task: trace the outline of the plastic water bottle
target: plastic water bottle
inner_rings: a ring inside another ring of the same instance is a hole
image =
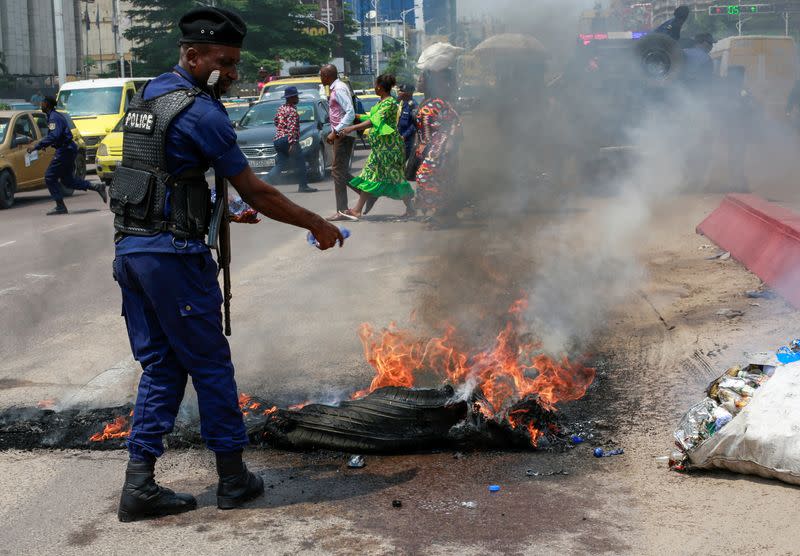
[[[319,247],[319,244],[312,232],[308,232],[307,237],[306,235],[307,242],[310,246],[315,247]],[[348,239],[351,235],[351,231],[345,228],[340,228],[341,233],[344,239]]]
[[[784,346],[777,350],[776,356],[779,362],[785,365],[793,362],[800,361],[800,351],[794,351],[791,347]],[[796,340],[792,342],[791,346],[794,347],[797,341]]]
[[[595,448],[594,452],[594,456],[598,458],[615,456],[624,454],[624,450],[621,448],[613,450],[605,451],[601,448]]]

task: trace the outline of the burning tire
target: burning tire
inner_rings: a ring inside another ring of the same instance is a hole
[[[361,453],[390,453],[419,451],[434,447],[441,447],[451,428],[466,419],[469,405],[464,401],[454,401],[454,389],[448,386],[438,390],[421,390],[393,387],[382,388],[361,399],[343,402],[339,406],[309,405],[298,411],[288,411],[280,410],[254,429],[259,432],[263,431],[261,439],[274,446],[298,450],[323,449]]]

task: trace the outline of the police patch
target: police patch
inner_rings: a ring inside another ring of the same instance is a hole
[[[124,132],[129,132],[143,134],[152,134],[155,126],[155,115],[151,112],[140,110],[131,110],[126,114],[123,128]]]
[[[48,129],[52,131],[56,129],[56,124],[54,123],[49,123],[48,125]]]

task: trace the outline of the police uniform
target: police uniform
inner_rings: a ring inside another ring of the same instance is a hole
[[[104,202],[106,201],[105,186],[101,183],[94,184],[86,180],[78,178],[74,173],[75,161],[78,149],[67,121],[64,115],[53,109],[47,115],[48,133],[32,150],[38,150],[50,147],[54,148],[56,152],[45,174],[45,181],[50,194],[58,207],[50,213],[67,213],[66,207],[63,202],[63,195],[62,186],[69,189],[84,190],[92,190],[99,193]]]
[[[204,173],[211,167],[222,178],[240,174],[249,164],[236,143],[236,134],[223,106],[183,68],[178,66],[147,83],[131,102],[124,120],[123,158],[113,177],[110,207],[114,214],[116,254],[112,270],[122,292],[122,309],[134,357],[143,366],[128,444],[130,461],[119,512],[120,520],[130,521],[148,514],[164,515],[192,509],[197,505],[189,495],[161,494],[158,505],[142,498],[137,480],[145,481],[153,493],[152,464],[164,451],[162,436],[172,431],[188,378],[192,378],[199,404],[201,434],[208,448],[216,453],[220,482],[217,504],[223,509],[223,496],[232,493],[222,487],[226,461],[229,479],[238,473],[239,487],[256,480],[241,463],[241,450],[249,443],[239,405],[230,348],[223,333],[221,307],[223,299],[217,276],[217,266],[205,242],[211,215],[210,191]],[[197,8],[181,18],[184,43],[204,42],[240,47],[247,27],[235,13],[217,8]],[[245,494],[251,498],[264,490],[260,479]],[[228,496],[228,507],[234,507],[246,497]]]
[[[416,123],[416,116],[418,109],[418,105],[413,99],[402,102],[401,110],[398,122],[398,130],[404,140],[405,150],[405,156],[407,160],[410,157],[414,147],[417,130]]]

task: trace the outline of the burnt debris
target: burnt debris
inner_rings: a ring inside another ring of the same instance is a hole
[[[298,409],[279,409],[256,397],[246,396],[242,406],[249,437],[254,447],[272,447],[301,451],[322,449],[354,453],[409,453],[441,449],[510,448],[533,449],[538,441],[541,446],[567,445],[568,437],[557,423],[556,414],[543,408],[534,396],[522,400],[507,411],[507,417],[500,422],[485,416],[481,410],[482,396],[478,390],[466,399],[460,399],[452,387],[446,386],[440,389],[381,388],[360,399],[344,401],[337,405],[310,404]],[[61,411],[31,408],[13,408],[0,413],[0,450],[49,448],[110,450],[124,449],[132,407],[121,407],[86,410],[73,409]],[[178,422],[174,432],[165,439],[170,447],[201,447],[202,443],[196,423]]]

